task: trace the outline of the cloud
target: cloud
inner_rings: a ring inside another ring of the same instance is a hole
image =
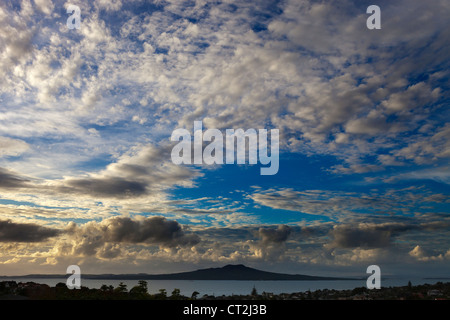
[[[392,230],[384,230],[375,226],[361,226],[337,225],[331,232],[334,241],[330,245],[331,247],[348,248],[355,248],[357,247],[365,249],[387,247],[391,245],[391,240]]]
[[[426,164],[435,163],[439,160],[449,158],[450,156],[450,139],[448,138],[450,135],[450,124],[445,124],[444,126],[436,128],[435,131],[427,132],[427,135],[418,137],[410,137],[408,145],[392,153],[399,159],[406,159],[411,160],[418,164]]]
[[[4,189],[15,188],[21,188],[30,186],[29,184],[30,180],[27,179],[22,177],[15,173],[10,171],[3,168],[0,168],[0,188]]]
[[[155,245],[165,248],[174,248],[187,246],[191,247],[196,245],[200,242],[200,238],[196,234],[190,233],[186,233],[184,229],[178,222],[161,217],[138,218],[134,219],[126,217],[112,217],[99,222],[92,221],[80,226],[73,224],[69,225],[66,230],[70,240],[71,246],[65,241],[61,241],[57,246],[56,251],[63,255],[72,254],[79,256],[96,256],[100,258],[110,258],[123,257],[127,250],[127,246],[140,245]]]
[[[0,242],[42,242],[47,240],[52,237],[58,236],[61,232],[59,230],[41,226],[36,224],[18,223],[13,222],[10,220],[0,220]]]
[[[96,0],[95,5],[99,7],[100,9],[104,9],[107,11],[117,11],[121,9],[122,5],[122,1],[120,0]]]
[[[420,169],[402,173],[398,174],[394,174],[391,176],[383,179],[384,182],[393,183],[404,180],[408,181],[409,180],[433,180],[441,183],[450,184],[450,167],[446,166],[442,166],[440,167],[436,167],[429,169]]]
[[[446,252],[446,254],[433,255],[429,252],[418,245],[416,245],[409,253],[410,256],[420,261],[425,261],[423,262],[430,261],[441,261],[448,257],[449,256]]]
[[[78,175],[66,176],[62,179],[52,178],[36,178],[30,175],[22,175],[12,171],[0,168],[0,189],[7,193],[9,198],[17,202],[31,203],[30,212],[35,210],[35,206],[43,208],[58,208],[67,213],[78,215],[83,211],[91,218],[97,215],[104,218],[118,212],[126,214],[130,212],[151,212],[164,214],[170,212],[181,214],[202,214],[231,213],[232,208],[225,205],[214,204],[210,207],[204,209],[196,207],[194,203],[172,200],[168,196],[173,187],[184,187],[189,188],[195,186],[195,179],[203,175],[196,169],[172,164],[170,154],[171,148],[170,144],[157,146],[150,144],[134,146],[127,151],[115,156],[116,160],[104,167],[89,173],[85,171]],[[21,188],[20,192],[13,190]],[[78,208],[78,213],[72,210]],[[31,195],[39,195],[37,198]]]
[[[272,261],[279,261],[284,259],[284,255],[286,251],[286,246],[285,244],[288,238],[291,233],[291,227],[284,225],[280,225],[276,228],[259,228],[257,234],[260,239],[256,244],[251,243],[250,247],[254,255],[259,258],[263,260]]]
[[[166,146],[159,147],[150,145],[136,147],[120,157],[117,161],[108,165],[105,170],[92,174],[87,178],[79,178],[73,177],[62,180],[55,183],[55,188],[58,192],[82,194],[95,197],[116,198],[129,198],[138,197],[150,194],[153,192],[162,192],[166,189],[176,185],[188,187],[193,185],[192,179],[201,175],[198,173],[185,167],[175,165],[171,162],[170,153],[170,149]]]
[[[66,182],[66,188],[64,187],[59,188],[60,191],[65,191],[70,193],[74,192],[77,193],[88,194],[93,196],[114,197],[137,197],[146,194],[146,183],[135,181],[131,181],[121,178],[93,178],[89,179],[71,179]]]
[[[381,200],[376,197],[366,195],[362,196],[354,193],[337,192],[324,190],[312,190],[298,191],[291,188],[260,190],[248,196],[258,204],[272,208],[305,213],[313,215],[323,215],[339,219],[365,208],[375,207],[380,210]]]
[[[54,6],[52,0],[34,0],[34,2],[37,8],[42,12],[48,15],[50,15],[54,10]]]
[[[450,225],[450,221],[446,220],[442,221],[418,222],[420,221],[405,223],[398,222],[368,223],[348,224],[336,225],[329,233],[333,240],[326,246],[330,248],[360,248],[364,249],[381,248],[389,247],[393,245],[392,241],[394,237],[398,237],[408,232],[417,232],[446,230]]]
[[[176,127],[191,127],[193,120],[204,119],[206,126],[220,128],[262,128],[269,124],[283,132],[282,146],[286,151],[310,154],[333,154],[346,164],[335,171],[341,173],[365,173],[413,160],[417,163],[432,163],[449,157],[442,147],[448,139],[434,142],[435,147],[415,146],[413,141],[428,137],[417,128],[429,125],[431,131],[439,128],[439,114],[445,92],[442,84],[448,75],[446,68],[448,6],[441,0],[432,6],[416,1],[395,5],[388,3],[383,4],[383,32],[369,32],[365,27],[366,11],[352,1],[345,1],[338,7],[331,3],[287,1],[275,3],[266,0],[255,4],[239,2],[210,5],[206,2],[197,2],[192,7],[180,2],[160,2],[156,9],[136,15],[134,3],[124,7],[121,1],[99,1],[82,7],[87,13],[80,32],[70,32],[53,21],[43,20],[36,24],[29,12],[29,2],[23,2],[21,14],[14,11],[10,5],[2,8],[5,54],[3,92],[7,94],[5,108],[18,111],[5,114],[0,133],[11,133],[42,138],[54,135],[68,139],[78,138],[77,145],[88,145],[78,151],[88,158],[94,150],[112,148],[118,141],[128,148],[137,135],[129,133],[129,125],[147,125],[167,135]],[[100,144],[81,132],[88,132],[84,125],[119,126],[103,136]],[[370,157],[382,150],[396,159],[380,158],[380,164],[367,163]],[[51,11],[56,6],[50,1],[41,0],[34,5],[41,10]],[[111,12],[115,12],[122,28],[118,31],[110,26]],[[412,23],[421,30],[414,38],[409,36]],[[410,146],[404,146],[404,136],[413,135]],[[33,117],[37,107],[46,114],[39,118]],[[410,20],[411,16],[421,17],[421,26]],[[419,71],[430,75],[424,79],[419,76]],[[438,122],[427,121],[427,115]],[[33,37],[38,28],[40,37]]]
[[[287,210],[314,215],[323,215],[331,218],[336,221],[345,221],[364,218],[369,219],[373,218],[380,214],[401,214],[412,213],[416,212],[418,206],[429,205],[430,199],[434,199],[440,203],[445,203],[445,199],[430,190],[425,190],[421,188],[412,187],[401,189],[372,190],[369,192],[349,192],[326,190],[305,190],[301,191],[290,188],[269,189],[267,190],[258,189],[247,196],[257,204],[266,206],[275,209]]]
[[[143,242],[160,244],[164,246],[171,247],[181,245],[194,245],[199,242],[199,238],[195,234],[186,235],[178,222],[161,217],[154,217],[141,220],[133,220],[129,218],[121,217],[108,219],[103,225],[101,229],[104,230],[104,237],[106,241],[111,242],[141,243]]]
[[[29,27],[26,22],[26,19],[21,19],[20,14],[12,13],[7,7],[2,5],[0,8],[0,52],[2,52],[2,58],[0,61],[0,69],[4,74],[8,74],[12,70],[15,65],[25,61],[33,50],[32,43],[35,31],[35,28]],[[1,78],[0,83],[6,83],[8,79],[4,77]],[[25,10],[20,13],[25,14]]]
[[[429,84],[423,82],[419,82],[406,88],[403,92],[394,93],[390,95],[388,99],[382,102],[382,104],[386,109],[388,113],[393,113],[396,111],[409,111],[417,107],[421,107],[429,104],[433,102],[440,97],[440,89],[438,88],[432,89]]]
[[[258,231],[258,235],[260,236],[262,243],[267,244],[280,244],[286,241],[291,233],[291,227],[290,227],[286,225],[280,225],[276,228],[278,229],[260,228]]]
[[[7,137],[0,137],[0,157],[3,156],[17,156],[21,154],[29,149],[29,145],[25,142],[21,140],[9,138]]]

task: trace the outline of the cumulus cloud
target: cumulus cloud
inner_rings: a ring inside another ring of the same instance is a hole
[[[353,248],[358,247],[366,249],[371,248],[383,248],[391,245],[391,240],[392,230],[381,228],[377,228],[377,226],[364,226],[366,225],[358,226],[339,225],[334,228],[331,233],[333,241],[330,245],[331,247],[348,248]]]
[[[103,227],[105,240],[109,242],[120,242],[137,243],[146,242],[160,244],[170,247],[180,245],[194,245],[198,243],[199,239],[194,234],[186,235],[178,222],[161,217],[155,217],[142,220],[133,221],[132,219],[123,217],[111,218],[105,222],[106,227]]]
[[[445,259],[448,255],[447,253],[445,254],[433,255],[428,251],[424,249],[419,245],[416,245],[409,253],[410,256],[420,261],[426,262],[427,261],[441,261]]]
[[[163,217],[154,217],[134,219],[126,217],[114,217],[98,222],[92,221],[80,226],[73,224],[69,225],[66,230],[72,244],[68,246],[66,241],[62,241],[56,250],[61,254],[74,254],[78,256],[97,256],[103,258],[115,258],[125,253],[127,245],[133,245],[137,244],[162,246],[164,248],[173,248],[187,246],[192,247],[199,243],[200,239],[195,233],[187,233],[179,223],[173,220],[168,220]]]
[[[59,230],[46,227],[35,224],[29,223],[17,223],[10,220],[0,220],[0,242],[42,242],[48,240],[48,238],[54,237],[60,234]]]
[[[260,239],[256,244],[251,245],[253,252],[255,256],[264,260],[274,261],[278,260],[279,261],[283,259],[286,250],[286,246],[285,244],[288,238],[291,233],[291,227],[284,225],[280,225],[276,228],[258,228],[257,234]]]
[[[279,244],[285,242],[288,238],[291,232],[291,227],[290,227],[286,225],[281,225],[274,229],[264,228],[260,228],[258,231],[258,235],[259,235],[263,244],[272,244],[270,243]]]

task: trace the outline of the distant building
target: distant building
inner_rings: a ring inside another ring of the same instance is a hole
[[[441,291],[436,289],[431,289],[433,290],[429,290],[427,293],[428,296],[438,296],[442,295],[442,292]]]

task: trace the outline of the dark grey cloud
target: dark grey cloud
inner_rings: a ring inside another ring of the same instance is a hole
[[[9,220],[2,220],[0,223],[0,242],[41,242],[47,240],[48,238],[56,236],[60,234],[59,230],[41,226],[34,224],[16,223]]]
[[[170,146],[166,145],[156,146],[148,145],[133,148],[127,153],[118,158],[116,162],[111,163],[103,170],[97,173],[93,173],[87,177],[72,177],[61,180],[56,185],[55,190],[61,193],[87,195],[94,197],[116,198],[116,199],[140,197],[154,193],[161,193],[166,189],[175,185],[181,185],[190,186],[193,178],[199,175],[197,172],[181,166],[174,165],[170,160]]]
[[[10,171],[2,168],[0,168],[0,188],[16,188],[29,187],[28,183],[29,181],[13,172]]]
[[[286,242],[292,230],[290,226],[284,225],[280,225],[276,228],[272,227],[267,227],[259,228],[256,234],[260,239],[257,243],[254,249],[255,254],[261,258],[265,260],[273,261],[282,260],[285,252],[286,252]]]
[[[357,247],[366,248],[374,248],[387,247],[391,244],[391,239],[392,231],[388,230],[377,230],[377,228],[369,227],[357,227],[346,225],[342,226],[339,226],[332,230],[331,234],[334,239],[331,245],[332,247],[347,248],[353,248]]]
[[[147,183],[139,181],[135,181],[117,177],[111,178],[106,177],[104,178],[80,179],[72,179],[66,182],[66,186],[58,188],[61,191],[70,191],[80,193],[89,194],[93,196],[110,197],[133,197],[140,196],[146,193]]]
[[[74,239],[74,246],[69,251],[79,255],[90,256],[97,256],[103,258],[110,259],[118,257],[124,252],[126,245],[156,245],[167,248],[171,248],[187,246],[194,246],[200,242],[200,238],[197,234],[191,233],[187,233],[184,227],[176,221],[167,219],[163,217],[153,217],[141,219],[134,219],[127,217],[114,217],[98,222],[92,221],[80,226],[73,224],[67,229],[68,234]]]
[[[407,232],[414,232],[442,230],[447,230],[450,226],[450,221],[431,221],[433,222],[419,223],[395,223],[367,224],[363,223],[357,224],[353,224],[339,225],[332,229],[329,234],[334,239],[329,245],[330,247],[347,248],[354,248],[358,247],[366,249],[371,248],[383,248],[391,246],[393,238]]]
[[[277,229],[267,228],[261,228],[257,231],[263,243],[268,243],[277,244],[284,243],[288,238],[291,233],[291,227],[290,227],[286,225],[281,225],[276,228]]]
[[[127,217],[118,217],[107,220],[106,227],[103,226],[104,234],[104,239],[109,242],[145,243],[144,242],[160,244],[170,247],[181,245],[196,245],[199,241],[199,237],[194,234],[187,235],[180,224],[176,221],[167,219],[163,217],[153,217],[142,220],[133,220]]]

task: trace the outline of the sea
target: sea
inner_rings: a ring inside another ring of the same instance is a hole
[[[329,289],[343,290],[366,286],[366,279],[360,280],[342,280],[288,281],[250,281],[218,280],[214,281],[208,280],[148,280],[148,290],[150,294],[158,293],[160,289],[165,289],[169,296],[174,289],[179,289],[181,294],[190,297],[195,290],[199,293],[198,297],[205,295],[212,295],[216,296],[227,295],[243,295],[250,294],[254,287],[259,295],[264,292],[275,294],[301,292]],[[450,282],[450,278],[444,278],[440,279],[436,278],[431,279],[423,278],[381,278],[381,287],[387,287],[406,286],[410,280],[412,285],[429,284],[434,284],[439,281],[444,282]],[[81,278],[81,285],[90,288],[99,288],[103,285],[112,285],[115,289],[121,282],[126,285],[129,290],[138,284],[138,280],[129,280],[85,279]],[[6,279],[0,277],[0,281],[33,282],[54,286],[58,283],[66,283],[67,278],[35,278],[9,277]]]

